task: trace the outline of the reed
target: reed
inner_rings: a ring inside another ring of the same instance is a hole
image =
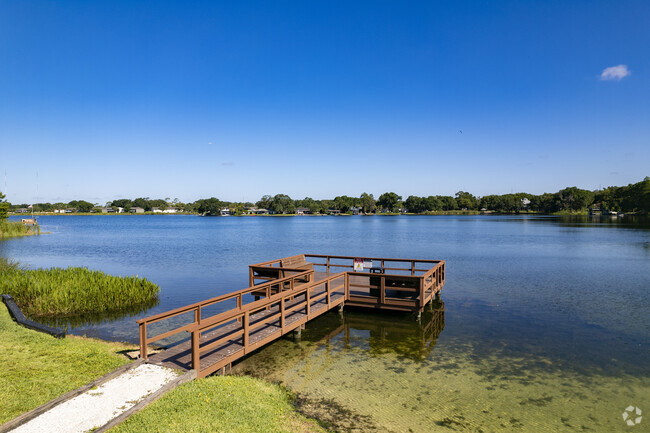
[[[26,236],[40,234],[40,227],[37,225],[32,226],[23,224],[22,222],[12,221],[8,221],[0,221],[0,239],[4,238]]]
[[[28,270],[20,268],[17,264],[4,259],[0,261],[0,293],[11,295],[26,315],[33,318],[44,317],[63,317],[87,314],[105,314],[113,312],[131,311],[139,306],[153,306],[158,300],[159,286],[143,278],[130,276],[126,277],[118,277],[85,268],[59,268]]]

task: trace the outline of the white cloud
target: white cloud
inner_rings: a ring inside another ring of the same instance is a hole
[[[627,65],[620,65],[616,66],[605,68],[601,74],[601,80],[614,80],[618,81],[625,77],[630,75],[632,73],[628,70]]]

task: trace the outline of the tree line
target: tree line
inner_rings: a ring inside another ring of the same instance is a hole
[[[113,208],[122,207],[127,213],[131,208],[138,207],[151,212],[155,207],[163,210],[170,207],[189,213],[197,213],[207,215],[219,215],[223,209],[228,208],[233,215],[244,214],[251,209],[265,209],[274,214],[294,214],[298,209],[315,214],[324,214],[334,210],[344,214],[355,211],[362,213],[406,212],[413,213],[468,211],[488,211],[502,213],[534,212],[539,213],[574,212],[586,211],[590,207],[599,207],[610,211],[648,213],[650,209],[650,177],[646,177],[643,181],[625,186],[612,186],[601,190],[591,191],[573,187],[567,187],[555,193],[546,193],[539,195],[524,193],[493,195],[478,197],[468,192],[459,191],[453,196],[434,195],[423,197],[411,195],[404,199],[395,192],[384,192],[376,200],[373,194],[363,193],[359,197],[339,196],[332,199],[319,200],[308,197],[296,200],[285,194],[265,195],[257,202],[234,202],[222,201],[214,197],[183,203],[178,200],[141,198],[113,200],[104,206]],[[74,200],[68,203],[38,203],[33,205],[35,212],[52,212],[56,209],[74,208],[81,212],[90,212],[97,209],[100,205],[81,200]],[[4,201],[6,210],[14,211],[19,208],[26,208],[28,204],[10,205]],[[0,218],[4,205],[0,204]]]

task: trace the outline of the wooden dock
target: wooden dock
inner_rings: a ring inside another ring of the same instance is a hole
[[[348,306],[388,310],[420,312],[437,296],[444,284],[445,261],[314,255],[299,255],[248,266],[250,287],[245,289],[138,320],[140,331],[140,353],[148,362],[184,370],[195,369],[199,378],[227,368],[236,360],[291,331],[300,329],[310,320],[334,308]],[[190,339],[154,355],[148,356],[147,345],[182,333],[190,333]],[[170,330],[154,336],[148,336],[152,324],[171,319],[177,321],[184,316],[186,321]],[[232,308],[204,317],[205,310],[219,308],[232,303]]]

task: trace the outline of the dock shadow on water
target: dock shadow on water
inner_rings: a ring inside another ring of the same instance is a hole
[[[427,432],[446,431],[481,432],[512,431],[522,432],[573,431],[611,432],[627,430],[620,414],[631,404],[641,406],[650,400],[650,379],[647,368],[649,351],[646,344],[604,329],[580,323],[555,323],[553,318],[540,322],[474,300],[465,302],[437,303],[422,315],[419,321],[411,314],[388,315],[346,310],[343,314],[331,312],[309,323],[298,339],[288,336],[251,355],[233,367],[233,373],[251,375],[285,385],[297,395],[296,404],[303,413],[320,420],[332,430],[350,432]]]

